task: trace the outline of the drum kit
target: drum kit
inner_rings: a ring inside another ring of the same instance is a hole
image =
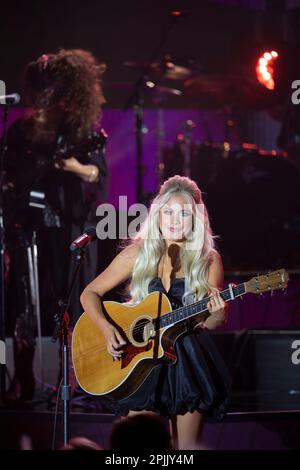
[[[127,100],[126,109],[139,107],[136,130],[142,126],[143,112],[144,107],[155,107],[158,112],[157,125],[158,147],[157,166],[158,184],[175,172],[197,179],[197,174],[203,170],[198,164],[195,169],[195,151],[193,147],[193,124],[191,120],[184,121],[182,129],[178,130],[181,137],[180,142],[175,141],[172,150],[164,141],[163,109],[223,110],[224,118],[225,142],[219,146],[210,141],[205,147],[205,154],[210,150],[211,154],[216,154],[216,146],[222,155],[228,155],[225,150],[230,148],[230,134],[235,124],[235,120],[231,118],[232,113],[256,111],[269,108],[276,104],[276,94],[264,87],[249,73],[220,74],[204,72],[200,65],[194,63],[190,64],[178,65],[171,60],[171,56],[167,55],[162,62],[156,62],[148,63],[144,62],[128,61],[123,62],[123,66],[139,74],[140,78],[137,83],[127,82],[113,82],[105,85],[105,91],[109,99],[115,97]],[[203,126],[205,129],[207,123],[203,122]],[[138,148],[143,144],[139,141]],[[138,166],[143,164],[140,160]],[[201,159],[197,158],[199,164]]]

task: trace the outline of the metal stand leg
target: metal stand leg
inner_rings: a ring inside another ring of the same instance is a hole
[[[188,177],[191,177],[191,137],[192,131],[195,126],[194,122],[190,120],[189,120],[185,122],[184,127],[184,148],[183,146],[184,154],[184,175]]]
[[[164,143],[165,133],[164,124],[163,109],[159,107],[157,111],[157,144],[158,142],[157,149],[157,185],[158,189],[159,187],[163,182],[164,169],[163,154]]]
[[[31,246],[27,246],[28,264],[29,280],[30,286],[31,302],[33,307],[33,311],[37,322],[38,340],[38,355],[39,359],[40,377],[42,391],[45,388],[44,381],[43,354],[42,341],[41,323],[40,302],[39,288],[38,265],[38,252],[36,238],[36,232],[34,231],[33,233]]]

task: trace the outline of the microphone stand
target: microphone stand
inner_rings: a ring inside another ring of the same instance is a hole
[[[0,285],[0,341],[4,343],[3,348],[1,343],[0,347],[4,352],[3,357],[0,357],[0,401],[4,404],[5,386],[5,375],[6,371],[5,356],[5,322],[6,318],[5,313],[5,309],[4,266],[4,238],[5,234],[3,200],[4,202],[3,191],[4,161],[7,145],[8,118],[9,110],[9,104],[5,104],[3,112],[3,132],[2,143],[0,151]]]
[[[68,442],[70,430],[70,422],[69,418],[70,412],[70,393],[71,387],[69,381],[69,316],[68,311],[71,297],[74,285],[81,266],[83,264],[85,257],[84,246],[76,252],[76,263],[72,275],[71,281],[65,299],[60,299],[58,303],[59,305],[59,310],[58,314],[55,314],[54,319],[56,323],[56,326],[53,334],[52,341],[55,342],[60,334],[61,338],[62,368],[61,397],[63,404],[63,426],[64,446]]]

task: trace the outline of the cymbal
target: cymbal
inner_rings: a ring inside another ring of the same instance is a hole
[[[165,72],[163,76],[164,78],[174,80],[184,80],[192,76],[193,74],[193,70],[186,67],[177,65],[171,62],[166,62],[165,67]]]
[[[158,77],[173,80],[184,80],[191,76],[196,72],[191,68],[183,66],[177,65],[170,61],[161,62],[145,63],[133,61],[126,61],[122,64],[127,67],[141,70],[145,70],[145,71],[153,74]]]
[[[195,105],[203,107],[212,108],[224,107],[228,105],[234,105],[242,108],[251,109],[262,109],[274,105],[276,100],[276,94],[272,91],[264,87],[258,82],[251,77],[243,75],[230,75],[204,74],[200,74],[184,81],[184,95],[188,100],[193,100]]]
[[[153,81],[147,81],[141,88],[142,93],[151,97],[154,99],[161,97],[162,98],[170,96],[181,96],[182,92],[181,90],[165,86],[156,85]],[[125,92],[129,94],[135,92],[135,84],[130,82],[112,82],[104,85],[104,88],[114,91]]]

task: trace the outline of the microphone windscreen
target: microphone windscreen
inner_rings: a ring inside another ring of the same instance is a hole
[[[96,232],[96,227],[92,226],[90,226],[85,228],[85,233],[86,233],[94,239],[97,237]]]
[[[14,101],[16,105],[17,104],[20,102],[21,98],[19,94],[18,93],[14,93],[12,96],[14,97]]]

